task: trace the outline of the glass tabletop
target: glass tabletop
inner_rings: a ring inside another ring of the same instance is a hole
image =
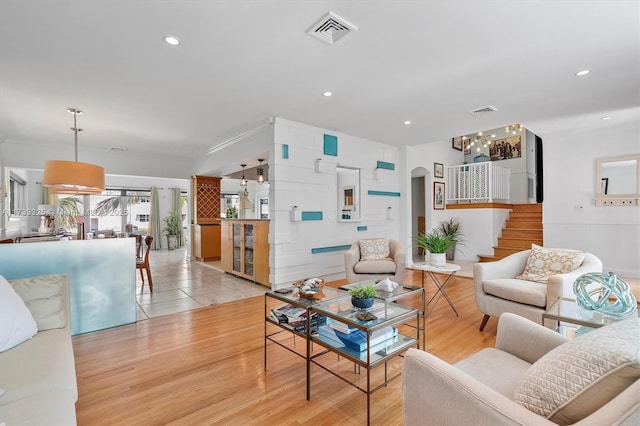
[[[579,307],[574,299],[562,297],[558,299],[551,307],[548,311],[543,314],[543,318],[555,320],[584,326],[597,328],[619,320],[619,318],[615,318],[593,311],[588,311]]]
[[[285,293],[278,291],[270,291],[265,293],[270,297],[298,306],[304,306],[306,307],[320,303],[324,301],[331,300],[339,296],[346,294],[345,291],[332,287],[324,286],[319,292],[315,294],[313,298],[301,297],[296,287],[291,287],[287,288],[291,292]]]
[[[422,292],[423,289],[421,287],[409,285],[399,284],[399,286],[392,291],[387,291],[376,289],[376,298],[384,300],[393,301],[416,292]],[[350,290],[368,284],[374,284],[375,286],[377,280],[370,280],[366,281],[339,286],[341,290]]]
[[[405,320],[417,314],[417,309],[393,303],[389,303],[384,300],[377,300],[371,308],[361,309],[353,307],[351,303],[351,296],[347,294],[329,300],[321,301],[313,306],[313,310],[318,313],[363,330],[372,330]],[[365,312],[372,314],[376,319],[365,320],[357,318]]]

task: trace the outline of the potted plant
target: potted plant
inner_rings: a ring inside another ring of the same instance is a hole
[[[457,244],[464,245],[463,235],[461,231],[461,223],[459,219],[452,217],[445,221],[441,221],[438,227],[442,235],[447,235],[451,236],[454,240],[453,244],[446,252],[446,260],[450,261],[454,261],[456,246]]]
[[[351,301],[353,306],[362,309],[368,308],[373,305],[375,294],[376,296],[376,291],[373,284],[365,284],[358,287],[349,290],[349,294],[351,295]]]
[[[234,206],[231,205],[226,208],[226,217],[227,219],[231,219],[238,218],[238,209]]]
[[[430,253],[428,262],[435,266],[442,266],[446,265],[446,251],[453,246],[456,241],[451,235],[443,235],[439,228],[435,228],[429,233],[420,233],[416,238],[416,244],[424,250]]]
[[[169,250],[175,249],[178,245],[178,235],[180,235],[181,227],[181,219],[179,214],[172,213],[163,219],[166,226],[165,230],[167,233],[167,241]]]

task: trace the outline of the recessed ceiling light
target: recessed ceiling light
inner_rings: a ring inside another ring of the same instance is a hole
[[[410,125],[411,123],[411,121],[406,120],[408,121],[404,121],[404,125]]]
[[[163,38],[163,39],[166,43],[170,45],[175,46],[180,44],[180,40],[175,36],[171,35],[168,35]]]
[[[332,96],[332,92],[330,91],[326,91],[322,93],[323,96],[328,97]]]
[[[613,118],[610,116],[605,116],[600,118],[602,119],[600,120],[609,120]]]
[[[496,137],[496,134],[491,134],[491,137],[494,138]]]
[[[589,71],[591,70],[585,69],[587,70],[582,70],[576,73],[575,75],[578,76],[583,76],[591,72]]]

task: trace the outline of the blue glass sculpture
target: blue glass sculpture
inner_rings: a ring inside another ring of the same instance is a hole
[[[637,303],[636,299],[632,293],[628,284],[612,273],[588,273],[577,278],[573,286],[573,290],[576,296],[577,305],[581,308],[590,311],[595,311],[604,315],[620,318],[628,316],[637,312]]]

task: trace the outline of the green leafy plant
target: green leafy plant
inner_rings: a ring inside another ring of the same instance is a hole
[[[445,252],[457,242],[452,235],[444,235],[437,227],[429,233],[420,233],[415,239],[418,246],[431,253],[447,253]]]
[[[462,238],[464,236],[461,231],[461,223],[459,219],[452,217],[445,221],[441,221],[438,228],[441,234],[451,236],[458,244],[462,244],[463,241]]]
[[[238,218],[238,209],[234,206],[228,206],[226,209],[226,218],[229,219]]]
[[[372,298],[376,296],[376,291],[373,284],[366,284],[356,288],[350,289],[349,293],[353,298],[364,299]]]
[[[181,219],[179,215],[172,212],[171,214],[163,219],[166,226],[166,230],[169,235],[179,235],[181,230]]]

